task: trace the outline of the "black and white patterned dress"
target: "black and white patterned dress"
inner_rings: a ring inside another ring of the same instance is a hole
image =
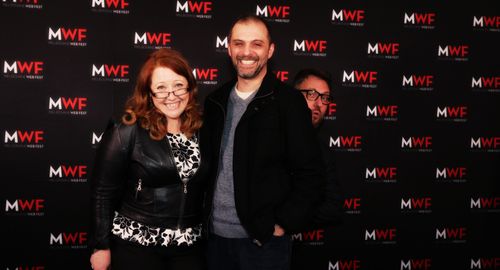
[[[133,220],[116,212],[113,221],[112,233],[122,239],[140,244],[146,246],[168,246],[191,245],[201,237],[201,224],[194,227],[182,229],[172,229],[149,226]],[[180,177],[184,185],[184,192],[187,192],[186,188],[187,183],[197,170],[200,162],[200,155],[198,139],[195,135],[188,139],[183,133],[175,134],[169,134],[166,136],[169,142]]]

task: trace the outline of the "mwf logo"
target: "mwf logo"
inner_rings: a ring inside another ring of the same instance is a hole
[[[48,107],[49,113],[56,114],[60,114],[83,115],[87,114],[86,106],[87,108],[87,103],[88,99],[85,97],[59,97],[55,98],[49,97],[49,102]]]
[[[56,182],[87,182],[87,165],[63,165],[55,166],[49,165],[49,181]]]
[[[402,88],[405,90],[413,90],[428,91],[432,91],[434,88],[434,75],[418,75],[412,74],[408,76],[404,75],[403,74],[402,83]]]
[[[87,41],[86,43],[87,35],[87,28],[65,28],[61,27],[57,28],[53,28],[49,27],[48,30],[48,43],[52,45],[61,45],[70,46],[83,47],[87,46]]]
[[[369,120],[374,120],[393,121],[397,121],[398,119],[398,106],[396,105],[375,105],[371,107],[367,105],[366,112],[366,119]]]
[[[293,51],[294,55],[303,56],[311,56],[326,57],[327,41],[325,40],[294,40]]]
[[[405,27],[411,28],[428,29],[434,29],[435,25],[436,13],[409,13],[405,12],[403,22]]]
[[[289,79],[289,71],[281,70],[276,70],[272,72],[276,75],[276,77],[277,79],[283,82],[287,82]]]
[[[365,230],[364,237],[365,243],[370,243],[391,244],[396,244],[396,229],[394,228],[383,228],[379,229]]]
[[[500,197],[480,197],[476,198],[471,198],[470,201],[470,208],[474,210],[483,210],[489,212],[499,212],[500,210],[499,208],[500,204]]]
[[[437,120],[445,120],[459,122],[465,122],[467,121],[468,107],[466,106],[449,106],[439,107],[438,105],[436,115]]]
[[[92,132],[91,137],[91,143],[93,147],[97,147],[101,141],[104,133],[102,132],[100,133]]]
[[[367,53],[369,58],[375,58],[394,59],[398,59],[399,57],[399,49],[400,43],[386,43],[378,42],[376,43],[368,43]]]
[[[424,136],[422,137],[402,137],[401,142],[401,149],[408,151],[428,152],[432,152],[432,137],[430,136]]]
[[[440,181],[448,181],[452,182],[461,183],[466,182],[467,171],[467,167],[444,167],[442,168],[436,168],[436,171],[435,178]]]
[[[3,76],[7,78],[32,79],[36,79],[40,80],[43,79],[44,62],[40,61],[24,61],[16,60],[9,63],[8,61],[4,61],[3,72]]]
[[[401,260],[400,266],[400,270],[427,270],[431,269],[432,261],[430,258],[424,258],[422,259],[415,259]]]
[[[40,198],[34,199],[17,199],[13,201],[5,200],[5,213],[8,214],[13,215],[36,216],[43,216],[44,212],[45,206],[44,207],[45,200]]]
[[[362,150],[362,136],[356,135],[358,136],[346,136],[330,137],[329,142],[329,147],[334,149],[338,151],[357,152],[363,151]]]
[[[292,240],[295,242],[300,242],[304,244],[311,245],[323,245],[324,243],[324,233],[325,233],[324,229],[317,229],[319,230],[315,230],[294,234],[292,236]]]
[[[343,73],[342,80],[342,84],[343,86],[352,87],[373,88],[377,88],[378,72],[376,71],[364,71],[354,70],[349,72],[344,70]]]
[[[470,268],[471,269],[500,269],[500,257],[492,257],[490,258],[483,258],[471,259]]]
[[[212,85],[216,85],[218,82],[217,77],[218,79],[218,74],[219,70],[216,68],[194,68],[192,72],[195,79],[197,80],[198,84]]]
[[[488,77],[482,76],[484,77],[472,77],[471,89],[476,90],[492,92],[500,92],[500,76],[492,76]]]
[[[213,2],[207,1],[176,1],[176,12],[177,16],[184,17],[191,17],[207,19],[212,19],[212,9]]]
[[[92,11],[97,12],[111,13],[118,14],[129,14],[129,8],[128,10],[129,5],[128,1],[124,0],[92,0],[91,5]]]
[[[468,61],[469,51],[470,47],[467,45],[443,45],[445,46],[438,45],[438,59],[443,60],[467,61]]]
[[[256,11],[255,15],[261,17],[270,21],[286,23],[290,22],[290,6],[273,6],[269,5],[261,6],[257,5],[256,7]]]
[[[462,243],[466,242],[466,237],[467,231],[465,227],[455,227],[453,228],[444,228],[440,229],[436,228],[435,235],[435,240],[439,241],[455,243]]]
[[[92,64],[91,75],[93,81],[100,81],[123,82],[129,82],[129,70],[130,66],[126,64],[117,64],[119,65],[106,64],[98,65]]]
[[[354,197],[350,198],[346,198],[344,199],[343,208],[345,213],[348,214],[360,214],[361,212],[361,198],[359,197]]]
[[[49,243],[50,247],[55,248],[63,248],[80,249],[87,248],[88,237],[87,232],[62,232],[60,233],[50,233],[49,239]]]
[[[7,7],[25,8],[36,9],[42,9],[43,7],[40,0],[2,0],[2,6]]]
[[[44,134],[44,130],[16,130],[12,132],[6,131],[4,133],[4,146],[9,147],[34,148],[44,148],[43,142],[45,141]]]
[[[170,48],[171,42],[172,42],[171,37],[171,33],[159,32],[145,32],[141,33],[135,32],[134,35],[134,47],[142,49],[151,49]]]
[[[378,182],[391,183],[395,183],[397,180],[397,167],[375,167],[373,168],[366,168],[365,173],[365,177],[364,177],[367,182]]]
[[[361,261],[359,260],[339,260],[335,261],[329,261],[328,268],[328,270],[356,270],[361,269]]]
[[[432,212],[431,208],[432,206],[432,198],[430,197],[423,197],[421,198],[409,198],[405,200],[403,197],[401,200],[400,208],[402,212],[409,212],[424,213],[428,213]]]
[[[226,36],[220,37],[222,36],[216,36],[215,44],[215,48],[216,52],[225,53],[227,53],[228,45],[228,37]]]
[[[339,25],[355,26],[359,27],[364,26],[365,12],[365,10],[355,10],[341,9],[339,10],[333,9],[331,18],[332,24]]]
[[[478,30],[487,30],[495,32],[500,32],[500,16],[474,16],[473,19],[473,29]]]
[[[494,152],[500,152],[499,145],[500,147],[500,137],[479,137],[475,138],[471,138],[470,146],[471,150],[481,151]]]

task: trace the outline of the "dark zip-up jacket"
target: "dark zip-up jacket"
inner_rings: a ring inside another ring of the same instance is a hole
[[[304,99],[300,92],[276,79],[272,74],[267,74],[254,98],[249,104],[235,130],[233,161],[234,189],[236,209],[241,223],[253,239],[263,243],[270,239],[274,230],[274,224],[278,224],[284,228],[287,233],[300,232],[311,219],[315,208],[323,196],[325,169],[318,142],[312,125],[310,112]],[[202,138],[209,146],[211,164],[209,190],[205,206],[205,221],[209,221],[212,208],[213,193],[215,184],[220,151],[221,141],[229,94],[236,83],[234,79],[206,97],[204,108],[204,126],[202,130]]]
[[[200,142],[201,163],[195,175],[187,183],[185,187],[181,181],[167,137],[158,141],[150,138],[148,131],[140,127],[137,123],[133,125],[117,124],[110,123],[105,133],[98,149],[91,180],[92,188],[91,193],[92,211],[92,235],[89,246],[94,249],[108,249],[115,210],[121,214],[146,225],[174,229],[191,227],[202,223],[202,206],[206,174],[208,170],[207,160],[203,155],[204,151]]]

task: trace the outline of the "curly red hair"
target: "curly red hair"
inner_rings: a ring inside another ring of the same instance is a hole
[[[138,121],[143,129],[148,130],[151,138],[159,141],[167,135],[167,117],[153,105],[151,94],[151,79],[153,71],[158,67],[165,67],[186,78],[188,82],[189,100],[187,105],[180,117],[181,121],[181,125],[180,129],[187,137],[191,137],[202,125],[201,115],[197,101],[197,88],[196,81],[192,73],[192,70],[186,59],[177,51],[171,49],[163,48],[152,53],[143,65],[139,73],[133,94],[128,100],[125,105],[125,112],[122,118],[122,122],[127,125],[133,125]]]

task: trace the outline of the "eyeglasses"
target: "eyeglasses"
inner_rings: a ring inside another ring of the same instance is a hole
[[[313,89],[304,89],[299,91],[305,95],[305,96],[307,100],[312,101],[316,101],[320,96],[321,103],[325,105],[327,105],[332,102],[333,102],[333,100],[329,94],[322,94]]]
[[[167,98],[172,94],[177,97],[179,97],[188,93],[188,88],[180,88],[173,91],[168,91],[170,92],[165,91],[157,92],[151,92],[151,95],[156,98],[159,99],[165,99]]]

